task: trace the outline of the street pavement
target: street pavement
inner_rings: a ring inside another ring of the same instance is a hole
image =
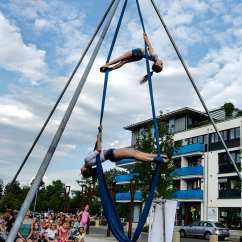
[[[91,226],[90,229],[90,234],[86,236],[85,242],[98,242],[113,241],[117,241],[111,232],[111,236],[109,237],[106,236],[106,227],[102,226],[101,226],[98,228]],[[203,238],[197,238],[190,237],[186,238],[181,238],[180,242],[205,242],[208,241]],[[140,242],[147,242],[148,240],[148,234],[146,233],[142,233]],[[226,238],[224,241],[238,242],[238,239],[236,239]],[[126,234],[127,236],[127,232],[125,232]]]

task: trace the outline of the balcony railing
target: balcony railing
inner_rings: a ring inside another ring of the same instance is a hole
[[[200,143],[198,143],[194,144],[186,145],[179,149],[178,151],[174,152],[174,155],[184,154],[187,153],[196,152],[201,151],[199,152],[204,152],[204,144]]]
[[[178,176],[196,175],[203,175],[203,166],[195,166],[191,167],[177,168],[174,172],[173,171],[171,175],[176,174]]]
[[[203,190],[179,190],[181,191],[177,191],[173,194],[177,197],[174,197],[174,199],[203,199]]]
[[[234,199],[238,198],[239,200],[241,197],[241,193],[239,189],[230,189],[226,190],[219,190],[219,198],[222,199],[227,199],[229,198]]]
[[[131,194],[129,193],[117,193],[115,197],[117,201],[118,200],[131,200]],[[134,199],[137,200],[138,200],[142,199],[142,195],[141,192],[136,192]]]
[[[135,174],[136,175],[138,176],[140,174],[136,173],[132,173],[134,174],[123,175],[119,175],[115,177],[115,182],[116,182],[131,181],[129,180],[134,179]]]
[[[135,159],[124,159],[120,161],[115,163],[117,165],[131,162],[135,161]]]

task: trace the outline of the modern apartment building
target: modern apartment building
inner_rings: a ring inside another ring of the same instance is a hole
[[[176,198],[179,202],[178,218],[178,225],[188,225],[193,222],[203,220],[218,221],[222,221],[231,229],[240,229],[241,213],[242,206],[241,191],[238,176],[232,164],[231,164],[219,138],[211,124],[206,125],[195,128],[190,128],[191,124],[198,123],[208,119],[206,114],[190,108],[183,108],[172,112],[167,113],[167,124],[174,127],[175,136],[174,137],[175,141],[183,140],[183,146],[178,152],[173,155],[173,162],[177,169],[175,171],[179,177],[173,181],[173,186],[177,187]],[[225,115],[223,109],[214,109],[211,113],[222,136],[230,152],[236,163],[237,167],[241,167],[240,151],[241,149],[241,133],[242,117],[236,117],[236,112],[233,118],[225,119]],[[135,131],[141,131],[154,121],[150,119],[123,128],[132,132],[131,147],[135,144],[136,136]],[[137,192],[135,197],[134,222],[138,222],[139,219],[141,206],[140,201],[141,193]],[[123,160],[115,164],[118,167],[129,169],[134,166],[135,160]],[[116,202],[130,203],[130,193],[120,193],[116,195]],[[116,184],[128,184],[133,175],[125,176],[116,176]]]

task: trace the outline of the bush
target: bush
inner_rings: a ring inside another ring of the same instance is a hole
[[[149,226],[145,226],[142,231],[143,232],[144,232],[148,233],[149,229]]]
[[[90,221],[90,226],[95,226],[95,221],[91,220],[93,221]]]
[[[210,124],[210,121],[209,120],[205,120],[200,122],[192,124],[189,125],[189,129],[198,127]]]

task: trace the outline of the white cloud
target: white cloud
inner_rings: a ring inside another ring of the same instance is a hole
[[[37,84],[37,82],[43,78],[46,68],[46,63],[44,62],[45,52],[41,50],[37,50],[35,45],[31,44],[25,45],[23,42],[22,37],[19,30],[15,25],[11,25],[0,11],[0,33],[1,31],[0,40],[0,66],[10,71],[14,71],[18,72],[22,74],[23,79],[27,79],[33,84]]]

